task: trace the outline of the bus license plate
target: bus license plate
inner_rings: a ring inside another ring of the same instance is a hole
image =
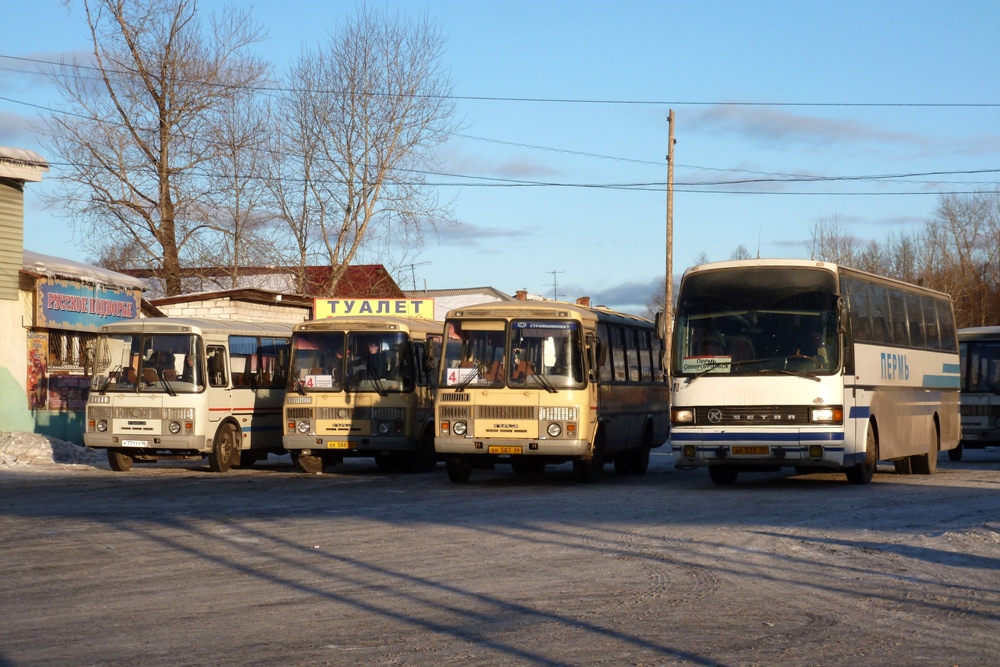
[[[733,455],[769,455],[769,446],[733,446],[732,451]]]
[[[122,440],[121,444],[124,447],[147,447],[148,445],[147,441],[141,440]]]
[[[348,442],[340,441],[327,441],[326,445],[327,449],[349,449],[350,446]]]
[[[503,455],[522,454],[522,446],[488,446],[488,454],[499,454]]]

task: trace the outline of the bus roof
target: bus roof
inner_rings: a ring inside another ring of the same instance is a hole
[[[293,325],[286,323],[256,322],[226,319],[170,317],[161,318],[140,318],[125,322],[119,322],[103,325],[99,328],[98,333],[127,333],[148,332],[171,333],[218,333],[234,335],[267,335],[286,336],[291,334]]]
[[[690,274],[705,271],[744,268],[814,268],[826,270],[839,275],[843,273],[852,274],[865,277],[875,281],[893,284],[913,290],[936,294],[950,299],[950,295],[941,291],[854,268],[823,261],[800,259],[748,259],[746,260],[734,260],[702,264],[688,268],[683,275],[684,279]]]
[[[974,327],[959,329],[958,336],[960,341],[973,340],[1000,340],[1000,326],[985,326],[981,327]]]
[[[442,333],[444,326],[443,322],[423,319],[392,316],[339,316],[307,321],[295,325],[294,331],[341,331],[364,330],[374,331],[395,330],[428,333]]]
[[[591,307],[566,302],[552,301],[519,301],[494,302],[457,308],[448,312],[447,319],[460,318],[496,317],[511,318],[515,317],[536,318],[552,317],[559,313],[566,313],[561,316],[567,316],[571,313],[584,321],[615,321],[621,323],[644,324],[653,324],[649,319],[600,307]]]

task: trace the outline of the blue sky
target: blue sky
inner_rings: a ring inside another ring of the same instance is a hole
[[[451,201],[460,224],[427,236],[425,249],[395,277],[402,286],[437,289],[488,285],[512,294],[517,289],[568,299],[589,294],[596,302],[638,313],[665,273],[667,109],[675,111],[674,275],[678,275],[703,254],[713,261],[727,259],[739,245],[763,257],[806,257],[811,230],[818,220],[834,220],[863,242],[918,229],[933,215],[941,193],[991,189],[1000,183],[1000,2],[964,0],[888,2],[455,2],[413,0],[372,5],[413,15],[425,12],[448,38],[445,62],[459,97],[457,108],[464,129],[440,149],[445,173],[556,184],[538,187],[483,187],[471,179],[441,178],[440,198]],[[6,7],[0,42],[0,145],[43,151],[27,122],[57,101],[53,90],[22,63],[3,56],[50,59],[88,46],[84,22],[58,0],[38,0]],[[256,2],[253,14],[270,36],[258,49],[282,72],[303,47],[318,46],[358,4],[321,1]],[[26,249],[86,262],[70,221],[39,201],[37,193],[53,189],[56,168],[26,190]],[[744,181],[790,174],[815,177],[882,176],[977,171],[988,173],[949,173],[887,179],[785,183]],[[199,3],[202,12],[217,11],[224,3],[213,0]],[[624,190],[607,185],[660,184]]]

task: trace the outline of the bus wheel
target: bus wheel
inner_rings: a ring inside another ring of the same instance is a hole
[[[865,457],[863,461],[845,470],[846,476],[849,483],[861,485],[867,484],[871,482],[876,466],[876,441],[873,427],[870,422],[867,428]]]
[[[233,424],[227,423],[220,426],[216,434],[212,449],[209,455],[209,465],[212,472],[226,473],[234,463],[240,459],[240,453],[237,429]]]
[[[713,484],[721,486],[731,486],[735,485],[739,472],[738,468],[732,466],[718,465],[710,465],[708,468],[709,475]]]
[[[415,473],[425,473],[433,471],[437,464],[437,455],[435,451],[433,436],[426,430],[416,445],[415,450],[407,456],[407,466],[409,470]]]
[[[109,448],[107,451],[109,464],[111,469],[118,472],[128,472],[132,466],[134,460],[132,456],[126,453],[123,449]]]
[[[464,483],[468,482],[471,476],[472,468],[457,455],[449,455],[446,459],[446,468],[449,480],[455,483]]]
[[[310,474],[319,474],[322,472],[324,465],[323,459],[317,455],[307,454],[302,454],[301,450],[293,450],[292,455],[293,461],[300,471]]]
[[[893,460],[894,467],[896,474],[913,474],[913,468],[911,457],[906,457]]]
[[[259,460],[257,453],[250,451],[242,451],[239,455],[239,466],[247,468],[251,467]]]
[[[948,457],[950,461],[961,461],[963,453],[964,447],[962,443],[959,443],[956,447],[948,451]]]
[[[938,435],[936,426],[932,423],[930,429],[928,450],[925,454],[917,455],[910,457],[913,474],[928,475],[936,473],[938,454]]]
[[[596,483],[603,475],[604,460],[602,436],[599,434],[594,444],[592,453],[590,457],[586,459],[575,460],[573,463],[573,470],[579,480],[585,483]]]

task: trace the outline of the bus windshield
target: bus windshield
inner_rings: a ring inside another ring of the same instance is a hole
[[[509,343],[507,333],[507,323],[502,320],[481,320],[449,321],[446,326],[446,348],[443,362],[444,384],[448,386],[508,386],[514,388],[553,391],[563,388],[578,388],[584,385],[583,355],[579,323],[565,321],[517,319],[511,321]]]
[[[1000,394],[1000,340],[989,340],[987,341],[964,341],[960,343],[960,349],[961,365],[964,370],[962,377],[961,392],[989,392],[995,394]]]
[[[204,389],[203,359],[197,336],[186,334],[137,334],[108,335],[99,337],[96,345],[94,367],[91,390],[98,393],[114,392],[194,393]]]
[[[810,269],[772,269],[755,267],[742,270],[696,273],[688,276],[677,309],[673,371],[679,377],[706,374],[750,375],[779,371],[816,374],[831,374],[840,367],[837,332],[837,298],[835,277],[830,272]]]
[[[308,391],[340,391],[343,385],[344,367],[345,333],[338,331],[306,331],[293,334],[290,378],[288,391],[296,391],[300,389]]]
[[[305,331],[294,333],[289,391],[338,391],[386,393],[414,391],[414,370],[410,352],[409,338],[406,333],[384,332]]]

